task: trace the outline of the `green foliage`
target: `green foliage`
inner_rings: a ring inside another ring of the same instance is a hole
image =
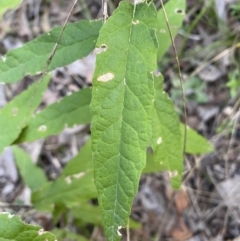
[[[45,175],[42,170],[35,165],[28,154],[20,148],[16,146],[14,146],[13,149],[14,154],[16,163],[20,172],[21,176],[23,179],[25,184],[33,191],[37,189],[42,187],[47,181],[47,179]]]
[[[201,80],[201,79],[197,77],[193,77],[191,78],[190,78],[183,83],[183,86],[184,92],[186,96],[186,101],[190,101],[193,100],[197,102],[197,103],[201,103],[203,104],[208,102],[208,98],[204,91],[206,88],[206,83]],[[174,87],[172,91],[171,92],[171,98],[176,101],[177,101],[181,100],[182,96],[182,94],[180,88],[180,84],[178,79],[173,79],[172,82]]]
[[[235,71],[229,73],[228,75],[228,79],[227,86],[230,90],[231,97],[234,98],[238,92],[239,91],[240,83],[240,72],[237,68]]]
[[[2,17],[2,16],[7,10],[15,8],[23,1],[21,0],[1,0],[0,3],[0,21]]]
[[[15,143],[20,143],[40,139],[52,135],[59,134],[64,128],[68,127],[72,127],[78,124],[85,124],[91,122],[91,116],[89,106],[91,99],[91,89],[87,88],[73,94],[62,99],[60,102],[52,104],[39,113],[31,117],[30,121],[26,128],[22,131],[21,135]]]
[[[8,213],[1,213],[0,216],[0,241],[30,241],[47,241],[45,240],[51,241],[55,241],[56,239],[54,235],[48,232],[44,232],[39,226],[27,224],[23,223],[18,216],[12,215]]]
[[[91,198],[97,197],[97,195],[93,180],[93,168],[91,160],[91,144],[89,140],[86,145],[81,149],[77,156],[73,158],[73,160],[69,161],[60,177],[54,181],[49,182],[40,189],[35,191],[32,196],[32,200],[33,204],[37,209],[47,211],[53,211],[53,205],[62,205],[67,207],[71,207],[79,203],[79,202],[83,202]]]
[[[186,140],[186,153],[193,154],[205,154],[214,151],[214,149],[212,145],[204,138],[191,128],[187,127]],[[182,136],[182,142],[183,144],[184,126],[183,124],[182,124],[180,125],[180,129]]]
[[[3,150],[3,148],[9,146],[19,135],[22,129],[26,126],[34,111],[37,108],[41,101],[43,92],[44,92],[49,82],[49,76],[48,76],[39,81],[33,84],[25,91],[16,97],[8,104],[0,110],[0,126],[5,128],[1,128],[0,143],[0,154]]]
[[[182,154],[183,152],[181,142],[181,135],[179,127],[180,123],[172,101],[169,98],[167,94],[163,91],[162,86],[162,80],[156,77],[155,80],[155,88],[156,94],[154,104],[154,110],[152,126],[153,130],[152,132],[153,134],[151,141],[151,147],[153,148],[154,154],[153,154],[155,162],[157,162],[163,166],[170,171],[174,172],[175,174],[172,178],[172,184],[174,188],[178,188],[181,184],[181,176],[183,168],[183,158]]]
[[[156,11],[152,3],[149,5],[145,3],[134,6],[128,2],[122,1],[118,8],[103,26],[96,45],[102,51],[97,56],[96,67],[93,80],[93,89],[91,107],[93,116],[92,123],[92,143],[94,167],[95,167],[94,174],[95,183],[98,191],[98,198],[100,205],[106,235],[109,240],[121,240],[118,232],[120,228],[126,226],[133,199],[137,191],[139,177],[145,165],[145,152],[150,136],[151,113],[153,108],[153,77],[151,73],[156,69],[156,60],[157,42],[154,35],[154,30],[156,22]]]
[[[63,229],[55,229],[51,231],[56,235],[57,239],[61,241],[62,240],[67,240],[71,241],[69,240],[80,241],[89,241],[89,239],[87,239],[82,236],[75,233],[71,232],[70,231],[66,229],[67,230]]]
[[[177,35],[178,30],[181,26],[183,20],[185,16],[186,2],[185,0],[170,0],[164,5],[167,15],[169,23],[169,24],[173,38]],[[171,45],[172,44],[170,36],[163,11],[158,11],[157,18],[157,32],[156,32],[158,40],[160,44],[160,48],[158,50],[158,60],[160,60]]]
[[[121,228],[127,225],[133,199],[136,194],[141,173],[149,173],[167,169],[173,173],[172,183],[175,188],[180,187],[183,167],[183,127],[180,123],[172,102],[163,90],[161,77],[154,78],[153,74],[157,66],[156,62],[161,58],[171,45],[171,42],[162,9],[157,13],[153,3],[145,2],[133,5],[127,1],[122,1],[119,6],[103,26],[101,21],[81,21],[67,25],[53,59],[47,67],[48,60],[61,31],[60,26],[15,50],[9,52],[4,60],[0,61],[0,82],[11,83],[18,81],[27,74],[33,75],[39,72],[45,72],[70,63],[89,54],[95,48],[97,55],[96,67],[93,79],[93,89],[87,88],[65,97],[58,103],[54,103],[34,116],[34,112],[41,101],[42,93],[48,85],[49,77],[44,78],[41,82],[33,84],[29,89],[18,96],[0,111],[0,125],[5,127],[1,129],[0,138],[0,150],[9,145],[35,140],[58,134],[66,127],[72,127],[76,124],[84,124],[92,122],[92,147],[90,138],[77,155],[65,167],[61,175],[55,181],[47,181],[43,172],[33,164],[29,156],[21,149],[14,147],[15,159],[25,184],[32,189],[32,203],[36,209],[53,212],[55,222],[62,213],[70,209],[76,223],[81,226],[87,223],[104,226],[107,239],[113,241],[120,239],[119,232]],[[186,4],[184,0],[169,0],[165,6],[173,36],[176,36],[178,28],[182,25]],[[205,139],[192,130],[188,128],[187,135],[186,152],[197,154],[210,152],[214,149]],[[65,230],[55,230],[57,237],[62,238],[84,241],[85,238]],[[14,226],[15,219],[7,220],[0,217],[0,233],[4,226],[9,225]],[[100,206],[92,206],[91,199],[98,197]],[[130,220],[130,226],[138,229],[139,225]],[[26,234],[16,230],[19,236]],[[51,240],[50,236],[44,239]],[[91,113],[89,107],[91,101]],[[29,240],[25,238],[20,240]]]
[[[74,23],[69,23],[66,27],[58,46],[57,51],[47,69],[47,62],[62,30],[62,27],[57,27],[48,33],[44,34],[41,36],[26,44],[22,47],[8,52],[6,56],[0,62],[0,82],[5,83],[11,83],[19,81],[26,75],[34,75],[41,72],[49,71],[62,66],[69,64],[78,59],[86,56],[93,50],[102,24],[101,21],[89,21],[84,20]]]

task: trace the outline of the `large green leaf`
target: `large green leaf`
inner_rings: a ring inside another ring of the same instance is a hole
[[[105,233],[109,241],[120,240],[119,232],[120,228],[126,226],[133,199],[137,191],[139,178],[142,171],[145,165],[146,157],[145,151],[151,134],[151,119],[153,107],[154,90],[152,74],[156,67],[156,63],[157,41],[155,37],[156,19],[156,11],[153,4],[141,3],[134,6],[127,1],[122,1],[119,6],[101,29],[97,44],[98,51],[96,67],[93,80],[93,90],[91,106],[91,110],[93,115],[92,126],[92,142],[95,182],[98,192],[98,196],[105,229]]]
[[[33,84],[25,91],[16,97],[2,109],[0,109],[0,129],[1,127],[0,136],[0,153],[2,152],[3,148],[11,144],[19,135],[22,129],[26,126],[34,111],[37,108],[41,101],[43,92],[44,92],[50,80],[49,76],[46,77],[39,81]]]
[[[30,157],[25,151],[20,148],[16,146],[13,147],[13,150],[16,162],[22,178],[23,178],[24,182],[32,191],[37,189],[43,186],[47,181],[47,179],[43,171],[38,167],[34,164]]]
[[[164,6],[166,11],[171,31],[173,38],[177,35],[178,31],[178,30],[182,25],[185,15],[186,4],[186,0],[169,0]],[[157,37],[160,44],[159,43],[160,46],[158,52],[158,59],[160,60],[162,57],[172,44],[165,18],[164,13],[162,9],[161,8],[158,12],[157,19]]]
[[[153,149],[154,154],[153,155],[154,161],[158,163],[163,167],[168,170],[173,174],[172,179],[172,184],[174,188],[179,188],[181,181],[181,177],[183,169],[183,155],[181,138],[180,125],[179,119],[174,107],[173,103],[168,96],[162,89],[162,81],[161,77],[155,77],[155,85],[156,95],[154,103],[154,112],[152,126],[153,130],[152,133],[151,146]]]
[[[18,216],[12,215],[8,213],[1,213],[0,216],[0,241],[34,241],[47,241],[45,240],[52,241],[56,241],[56,239],[54,235],[48,232],[43,231],[39,226],[27,224],[23,223]]]
[[[2,17],[2,16],[7,10],[15,8],[23,1],[21,0],[1,0],[0,3],[0,22]]]
[[[76,124],[85,124],[91,122],[91,114],[89,109],[89,105],[91,100],[91,89],[87,88],[68,96],[67,96],[60,101],[49,106],[35,116],[31,118],[28,125],[22,132],[16,143],[31,141],[49,136],[51,135],[58,134],[66,127],[72,127]]]
[[[26,74],[34,75],[40,71],[45,71],[47,61],[55,45],[62,30],[62,27],[56,27],[51,31],[41,36],[26,44],[22,47],[11,51],[0,61],[0,82],[11,83],[21,80]],[[67,25],[61,38],[56,52],[48,68],[49,71],[61,66],[69,64],[78,59],[86,56],[93,50],[102,24],[101,21],[91,21],[83,20],[75,23],[70,23]]]

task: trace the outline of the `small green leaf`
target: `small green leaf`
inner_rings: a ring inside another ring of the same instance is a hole
[[[50,79],[48,75],[41,80],[33,84],[25,91],[16,97],[9,103],[0,110],[0,125],[1,129],[0,136],[0,153],[2,152],[3,148],[10,145],[19,135],[22,129],[26,126],[34,111],[37,108],[41,101],[43,92],[44,92]]]
[[[1,0],[0,3],[0,22],[2,17],[2,16],[7,10],[15,8],[23,1],[21,0]]]
[[[180,123],[176,112],[173,103],[168,96],[162,89],[162,77],[155,77],[155,83],[156,97],[154,103],[154,113],[152,125],[153,131],[152,130],[153,135],[150,143],[154,153],[153,155],[154,161],[160,164],[160,165],[174,174],[171,180],[173,188],[179,188],[181,181],[181,177],[183,169],[183,155],[181,139],[180,127]]]
[[[34,75],[39,72],[45,71],[47,61],[59,37],[62,27],[56,27],[48,33],[44,34],[41,36],[26,44],[22,47],[8,52],[8,53],[4,59],[0,60],[0,82],[7,83],[12,83],[21,80],[26,74]],[[87,56],[94,48],[100,29],[102,25],[101,21],[94,21],[92,22],[85,20],[74,23],[69,23],[66,27],[62,36],[55,54],[48,68],[48,71],[71,63],[76,60]]]
[[[160,163],[155,161],[154,158],[153,154],[147,153],[146,165],[144,169],[143,170],[142,174],[153,173],[160,172],[158,171],[166,170],[166,167],[162,166]]]
[[[91,147],[91,139],[89,139],[86,144],[82,147],[78,154],[71,160],[68,162],[63,171],[62,176],[65,177],[79,173],[84,172],[88,170],[93,170],[92,156]]]
[[[214,149],[211,143],[208,142],[204,137],[200,135],[194,130],[189,127],[187,127],[186,149],[186,153],[193,154],[205,154],[214,151]],[[181,123],[180,127],[182,138],[184,134],[184,125],[182,124]]]
[[[46,184],[44,187],[33,192],[32,197],[32,202],[35,208],[39,210],[46,211],[52,211],[54,204],[64,205],[70,208],[75,205],[81,202],[97,197],[96,189],[94,185],[93,178],[93,173],[90,171],[83,173],[79,173],[78,175],[74,175],[63,178],[64,177],[59,177],[57,180]]]
[[[119,6],[101,29],[97,44],[98,53],[96,67],[93,80],[93,90],[91,106],[91,110],[93,115],[92,126],[92,142],[95,182],[98,192],[98,196],[105,229],[105,233],[109,241],[115,241],[120,239],[118,232],[120,228],[126,226],[133,199],[137,191],[139,179],[141,173],[146,163],[146,148],[151,135],[151,118],[153,109],[154,87],[152,74],[156,67],[157,40],[155,36],[156,20],[156,10],[153,4],[141,3],[134,6],[127,1],[122,1]]]
[[[178,30],[182,25],[185,15],[186,4],[186,0],[169,0],[164,6],[167,14],[170,27],[173,38],[177,35],[178,31]],[[158,12],[157,19],[157,37],[160,44],[160,46],[158,52],[158,59],[160,60],[162,57],[167,51],[172,44],[165,18],[164,13],[162,9],[161,8]]]
[[[91,89],[87,88],[68,96],[64,97],[59,103],[55,103],[47,107],[42,111],[35,116],[31,118],[28,125],[22,132],[18,140],[14,143],[20,143],[34,140],[43,138],[52,135],[58,134],[66,127],[72,127],[76,124],[85,124],[91,122],[91,114],[89,109],[89,105],[91,100]]]
[[[9,214],[10,213],[1,213],[0,216],[0,241],[34,241],[47,241],[45,240],[52,241],[56,241],[56,239],[54,235],[49,232],[45,232],[41,227],[34,225],[26,224],[22,222],[18,216]]]
[[[80,235],[73,232],[71,232],[67,229],[62,229],[62,228],[60,229],[53,229],[52,231],[60,241],[64,240],[71,241],[90,241],[90,239],[86,239],[86,238]]]
[[[99,206],[94,206],[88,203],[83,203],[75,207],[71,210],[71,212],[74,217],[74,218],[78,219],[78,223],[81,225],[91,224],[98,225],[102,226],[102,222],[100,212]]]
[[[61,176],[56,180],[45,185],[42,189],[37,191],[33,193],[32,200],[33,204],[37,209],[49,211],[52,210],[52,204],[63,205],[68,206],[72,206],[90,198],[96,198],[97,196],[96,189],[94,185],[93,178],[93,168],[91,156],[91,143],[89,139],[88,141],[81,149],[78,155],[68,162]]]
[[[16,162],[22,178],[27,186],[33,191],[43,186],[47,181],[47,179],[44,173],[41,168],[37,167],[33,162],[28,154],[20,148],[16,146],[12,146],[15,157],[15,160]]]

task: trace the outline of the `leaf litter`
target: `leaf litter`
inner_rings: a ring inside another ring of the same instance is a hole
[[[197,75],[207,87],[204,91],[207,97],[207,104],[200,104],[195,94],[190,96],[187,105],[188,113],[188,125],[193,127],[200,133],[213,141],[216,151],[204,157],[186,155],[186,169],[184,175],[185,181],[184,188],[177,192],[170,189],[170,178],[167,173],[143,175],[140,181],[139,191],[135,199],[131,216],[135,220],[142,222],[142,229],[129,232],[132,240],[149,240],[153,235],[162,238],[173,238],[177,240],[209,240],[216,238],[223,240],[236,240],[240,235],[239,214],[239,204],[238,185],[240,174],[240,145],[239,122],[236,114],[237,110],[237,98],[229,97],[229,89],[225,87],[227,70],[234,67],[234,63],[222,59],[207,66],[210,71],[202,71]],[[38,1],[30,0],[18,10],[11,14],[7,14],[0,24],[1,32],[0,36],[1,44],[5,47],[0,49],[2,56],[11,49],[43,32],[48,32],[53,26],[63,24],[70,8],[69,1],[63,1],[63,6],[56,1],[52,1],[49,8]],[[26,144],[28,148],[38,149],[38,165],[42,166],[49,179],[53,179],[60,175],[61,170],[68,161],[77,154],[79,148],[85,143],[87,134],[90,126],[86,125],[64,131],[60,136],[49,137],[40,148],[33,144]],[[49,87],[43,99],[40,109],[84,87],[91,85],[92,73],[94,68],[95,56],[91,55],[86,63],[79,61],[69,66],[55,70]],[[222,51],[222,48],[216,49],[208,49],[208,45],[212,44],[217,38],[219,28],[211,29],[204,21],[200,21],[192,33],[198,38],[189,38],[185,47],[186,56],[182,55],[183,59],[181,63],[183,74],[189,77],[192,70]],[[5,171],[5,166],[1,162],[0,167],[0,184],[1,197],[6,203],[11,202],[15,199],[23,198],[24,203],[29,203],[29,199],[24,198],[19,194],[24,193],[23,184],[18,176],[16,167],[11,167],[9,171]],[[172,67],[173,63],[171,58],[161,71],[165,78],[165,89],[171,94],[174,88],[170,82],[177,76]],[[5,94],[8,100],[27,87],[34,79],[26,76],[22,83],[4,87]],[[201,6],[198,0],[188,0],[188,9],[185,24],[194,18]],[[224,19],[229,28],[236,33],[236,17],[229,16],[229,12],[221,13],[218,8],[219,17]],[[34,220],[39,223],[42,219],[46,220],[40,224],[47,228],[53,225],[51,217],[44,215],[39,217],[40,213],[35,213],[31,218],[30,223]],[[91,9],[90,14],[94,17],[101,16],[100,5],[97,1],[87,1]],[[70,21],[74,21],[78,18],[86,17],[86,13],[77,6],[75,12]],[[13,38],[9,38],[6,30],[10,27],[15,34],[16,43],[12,43]],[[176,39],[176,45],[181,46],[184,37],[180,33]],[[11,171],[16,176],[12,180],[8,181]],[[201,49],[194,52],[194,57],[189,57],[193,49]],[[230,0],[226,6],[227,10],[234,2]],[[11,154],[4,155],[4,160],[11,158]],[[100,231],[95,240],[100,240],[102,236]],[[173,57],[171,48],[168,53],[168,57]],[[121,230],[124,240],[126,240],[126,233]],[[181,100],[174,99],[177,107]],[[219,125],[222,131],[216,132]],[[112,1],[115,5],[119,1]],[[229,107],[231,112],[225,111]],[[239,57],[239,51],[235,52]],[[186,81],[192,81],[188,77]],[[206,15],[202,17],[210,17]],[[16,19],[20,19],[17,23]]]

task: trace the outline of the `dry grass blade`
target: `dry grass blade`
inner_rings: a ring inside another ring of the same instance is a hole
[[[176,47],[174,41],[173,37],[169,23],[168,17],[162,0],[160,0],[160,2],[164,15],[168,30],[171,40],[175,56],[178,72],[178,74],[180,82],[182,97],[183,105],[184,119],[185,123],[184,128],[184,134],[183,141],[184,139],[183,148],[183,158],[184,160],[184,156],[186,147],[186,136],[187,128],[186,124],[187,116],[186,105],[186,101],[183,86],[183,79],[181,71],[180,64]],[[163,217],[163,219],[162,223],[164,223],[166,219],[167,215],[166,214],[176,197],[177,192],[173,197],[168,206]],[[154,240],[157,241],[161,239],[163,229],[163,225],[161,225]]]

